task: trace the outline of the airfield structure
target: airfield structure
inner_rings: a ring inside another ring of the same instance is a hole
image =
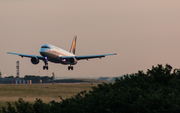
[[[19,78],[19,61],[16,62],[16,66],[17,76],[15,77]]]

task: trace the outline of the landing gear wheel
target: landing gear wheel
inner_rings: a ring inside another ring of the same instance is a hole
[[[68,66],[68,70],[73,70],[73,66]]]
[[[43,66],[43,70],[46,70],[44,69],[48,70],[48,66]]]

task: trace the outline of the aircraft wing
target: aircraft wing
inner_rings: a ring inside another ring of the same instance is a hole
[[[6,52],[9,54],[18,55],[22,57],[28,57],[29,58],[36,57],[40,59],[46,59],[42,56],[32,55],[22,54],[10,52]]]
[[[80,56],[63,56],[60,58],[67,59],[74,57],[78,60],[82,60],[87,59],[85,60],[96,58],[100,58],[111,55],[117,55],[117,53],[112,53],[114,54],[108,54],[94,55]]]

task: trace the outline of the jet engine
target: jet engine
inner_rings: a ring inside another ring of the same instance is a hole
[[[69,58],[68,62],[72,65],[78,64],[77,63],[77,62],[76,58],[72,58],[74,57],[70,58]]]
[[[32,57],[31,59],[31,63],[34,64],[38,64],[39,63],[39,59],[36,57]]]

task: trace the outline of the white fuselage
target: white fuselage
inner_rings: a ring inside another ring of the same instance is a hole
[[[48,61],[50,61],[56,63],[69,64],[69,62],[65,59],[61,59],[62,56],[76,56],[72,53],[67,51],[52,45],[48,44],[44,44],[41,48],[40,50],[40,54],[48,59]]]
[[[83,55],[79,56],[75,55],[76,44],[77,36],[74,36],[74,38],[69,52],[60,48],[57,47],[50,44],[46,44],[42,45],[41,49],[40,47],[40,52],[41,56],[37,55],[33,55],[23,54],[11,52],[7,52],[8,54],[19,55],[19,56],[24,57],[31,58],[31,63],[35,65],[39,63],[40,59],[41,60],[45,63],[45,66],[43,66],[43,70],[47,70],[49,69],[48,66],[48,61],[50,61],[54,63],[60,63],[66,65],[71,65],[69,66],[68,66],[68,70],[73,70],[73,66],[72,65],[78,64],[76,63],[80,60],[86,60],[91,59],[98,58],[102,59],[100,58],[111,55],[118,55],[115,53],[111,54],[107,54],[91,55]]]

